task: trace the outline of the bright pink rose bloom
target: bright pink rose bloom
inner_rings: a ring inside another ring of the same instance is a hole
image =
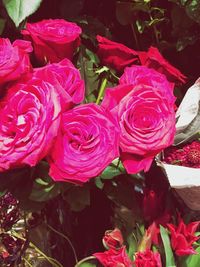
[[[115,42],[111,41],[108,39],[104,37],[97,35],[98,47],[97,55],[98,55],[103,65],[109,66],[119,71],[123,71],[125,67],[132,65],[134,63],[138,63],[138,53],[122,44]]]
[[[192,246],[194,242],[196,242],[200,237],[200,236],[195,236],[195,233],[200,223],[200,221],[194,222],[192,222],[187,225],[182,221],[184,220],[180,220],[178,227],[172,224],[168,224],[168,227],[171,233],[171,245],[177,256],[182,256],[194,254],[198,254],[197,253],[193,248]]]
[[[131,261],[126,253],[125,246],[118,250],[110,249],[107,251],[101,253],[97,253],[93,254],[104,267],[131,267],[133,266],[133,262],[131,262]]]
[[[149,52],[138,52],[139,57],[142,65],[152,68],[165,75],[170,82],[178,82],[185,83],[186,79],[186,75],[185,77],[178,69],[173,66],[160,54],[159,50],[155,47],[150,47],[148,51]]]
[[[49,161],[50,165],[50,176],[56,181],[66,181],[74,183],[82,183],[86,182],[91,178],[100,174],[118,155],[119,132],[117,123],[113,120],[112,116],[99,106],[91,103],[79,106],[73,109],[63,113],[59,132],[54,146],[52,149]]]
[[[153,90],[159,92],[164,95],[163,96],[170,104],[174,105],[176,99],[174,95],[173,94],[174,85],[167,80],[165,75],[163,75],[156,71],[147,67],[143,66],[134,66],[130,67],[127,67],[124,72],[122,76],[120,77],[119,84],[122,85],[132,85],[135,87],[139,85],[149,86],[150,87],[155,89]]]
[[[61,89],[60,90],[59,94],[63,97],[62,98],[61,97],[63,109],[68,109],[72,107],[73,105],[81,103],[84,99],[85,89],[84,82],[81,78],[80,73],[71,62],[70,60],[66,59],[65,59],[58,63],[50,64],[49,64],[44,67],[36,69],[34,69],[34,75],[43,79],[47,80],[54,85],[58,83],[57,89]],[[48,70],[47,75],[45,75],[45,70]],[[49,76],[49,72],[53,73],[51,74],[53,75]],[[49,80],[47,79],[50,78]]]
[[[9,39],[0,38],[0,85],[4,84],[4,83],[18,79],[20,76],[30,71],[32,67],[31,66],[28,53],[32,52],[32,47],[30,42],[21,40],[16,40],[12,45]]]
[[[74,23],[68,22],[62,19],[51,19],[47,20],[43,20],[39,22],[35,23],[26,23],[26,29],[21,31],[25,39],[32,41],[35,55],[38,61],[43,64],[47,62],[58,62],[63,59],[66,58],[72,59],[74,53],[80,43],[80,39],[81,29],[78,25]]]
[[[153,70],[140,66],[134,66],[136,67],[126,68],[124,75],[121,77],[120,81],[121,85],[114,88],[107,89],[105,95],[102,105],[105,109],[110,110],[120,125],[120,139],[121,157],[124,165],[128,173],[136,173],[142,170],[148,171],[155,155],[173,143],[175,132],[175,116],[173,106],[175,98],[172,93],[171,84],[166,80],[165,76]],[[130,84],[123,84],[126,82]]]
[[[121,231],[117,228],[113,229],[115,230],[109,230],[105,232],[105,234],[103,238],[103,243],[106,248],[118,250],[119,249],[122,247],[124,240],[123,242],[123,237]]]
[[[4,171],[12,168],[24,166],[24,165],[35,166],[41,159],[45,157],[48,152],[57,133],[60,121],[60,113],[61,109],[60,104],[60,97],[53,85],[40,79],[33,78],[30,74],[26,79],[21,80],[16,83],[9,89],[7,94],[0,102],[0,171]]]
[[[162,264],[160,254],[157,252],[152,252],[151,250],[147,249],[146,251],[142,252],[136,252],[135,257],[135,262],[134,260],[135,267],[162,267]]]

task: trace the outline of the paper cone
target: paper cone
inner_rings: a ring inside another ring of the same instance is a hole
[[[187,206],[191,209],[196,211],[200,211],[200,169],[187,167],[168,164],[165,163],[160,160],[159,156],[156,160],[158,166],[161,167],[165,174],[168,179],[170,186],[175,189],[177,193],[182,199]]]

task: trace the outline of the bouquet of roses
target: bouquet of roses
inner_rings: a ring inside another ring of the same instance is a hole
[[[61,194],[69,200],[68,192],[72,187],[81,191],[84,186],[94,182],[99,188],[103,188],[105,179],[125,175],[138,177],[140,172],[148,172],[156,156],[175,142],[182,140],[182,133],[188,138],[197,133],[192,125],[189,135],[187,132],[188,126],[198,115],[191,115],[190,121],[183,126],[181,120],[184,109],[181,105],[176,113],[174,90],[175,86],[185,82],[186,77],[177,69],[164,59],[156,47],[150,47],[148,51],[136,51],[99,35],[96,36],[96,54],[88,49],[85,45],[81,27],[74,23],[61,19],[51,19],[27,24],[21,31],[21,38],[12,42],[7,38],[0,38],[0,173],[0,178],[9,181],[2,184],[4,198],[9,200],[6,206],[6,216],[9,211],[11,195],[7,191],[15,192],[14,183],[21,194],[23,186],[16,185],[14,180],[20,180],[24,174],[29,181],[30,191],[26,200],[45,201]],[[176,224],[172,222],[172,217],[162,215],[162,219],[156,215],[145,221],[145,227],[141,222],[136,230],[131,228],[131,236],[124,241],[121,231],[117,228],[113,231],[107,231],[103,239],[107,252],[95,253],[90,257],[78,262],[76,266],[94,266],[98,260],[104,267],[131,266],[174,266],[181,261],[178,257],[196,254],[197,240],[199,239],[197,230],[199,222],[185,224],[180,215]],[[1,237],[4,245],[1,255],[2,264],[23,258],[18,249],[26,250],[25,235],[12,230],[6,235],[13,244],[12,251],[5,240],[5,232]],[[81,52],[82,48],[90,59],[98,56],[98,64],[94,63],[100,83],[98,90],[88,89]],[[183,150],[182,157],[197,167],[200,163],[198,143],[194,142]],[[148,204],[156,205],[154,191],[142,192],[143,201],[155,199]],[[58,261],[46,256],[37,249],[35,250],[54,266],[62,266]],[[7,233],[17,221],[19,214],[17,210],[8,228],[0,227]],[[166,162],[171,157],[173,161],[183,159],[179,156],[166,156]],[[11,257],[17,241],[22,240],[15,250],[15,257]],[[3,214],[2,226],[8,221]],[[39,196],[39,187],[45,188]],[[14,206],[18,205],[18,201],[14,199]],[[176,114],[179,118],[176,125]],[[35,247],[31,242],[31,248]]]

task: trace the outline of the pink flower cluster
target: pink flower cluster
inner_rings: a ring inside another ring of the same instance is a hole
[[[44,20],[34,24],[27,23],[26,28],[22,33],[26,41],[17,39],[12,45],[8,39],[0,39],[1,52],[0,57],[0,88],[3,96],[0,101],[0,172],[25,166],[35,166],[40,160],[45,158],[50,164],[50,176],[56,181],[66,181],[81,184],[98,175],[116,158],[120,157],[128,173],[134,173],[149,169],[155,155],[168,146],[172,144],[175,132],[174,96],[173,91],[174,84],[168,81],[165,75],[155,70],[150,66],[133,66],[125,69],[118,86],[106,90],[104,98],[100,106],[93,103],[87,104],[80,104],[84,99],[84,82],[81,78],[80,73],[70,61],[79,45],[81,30],[78,25],[62,20]],[[38,64],[43,67],[37,68],[32,67],[28,55],[33,51]]]

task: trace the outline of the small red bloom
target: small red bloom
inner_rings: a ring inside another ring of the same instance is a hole
[[[144,195],[142,205],[144,219],[148,222],[152,223],[154,220],[157,224],[161,224],[165,226],[169,221],[171,216],[170,213],[170,211],[166,209],[164,204],[165,202],[166,196],[167,195],[162,192],[164,191],[159,192],[152,189],[145,188]]]
[[[164,160],[166,163],[170,163],[170,164],[183,166],[188,167],[196,168],[200,168],[200,142],[198,141],[194,141],[191,143],[187,144],[183,146],[175,147],[171,147],[165,150],[165,155]]]
[[[104,267],[132,267],[133,265],[133,264],[126,253],[125,246],[118,250],[110,249],[107,251],[101,253],[97,253],[93,254],[99,261]]]
[[[162,195],[154,191],[154,190],[147,189],[144,191],[143,204],[143,213],[145,220],[150,221],[152,221],[156,219],[160,214],[163,209],[162,201],[163,201]]]
[[[194,235],[199,225],[200,221],[189,223],[191,224],[186,225],[181,218],[179,225],[177,226],[176,226],[172,224],[168,224],[168,227],[171,233],[171,244],[174,251],[175,251],[176,255],[181,256],[193,254],[196,254],[196,252],[192,246],[193,243],[199,239],[199,237]]]
[[[121,232],[118,228],[113,229],[115,230],[110,230],[106,231],[104,236],[103,238],[103,242],[105,246],[106,247],[110,249],[114,249],[117,250],[121,248],[123,244],[123,238]]]
[[[97,38],[98,44],[98,51],[97,53],[102,63],[103,64],[111,67],[119,71],[123,71],[125,67],[126,67],[138,62],[138,53],[132,49],[129,48],[122,44],[115,42],[111,41],[104,37],[98,35],[96,38]]]
[[[142,252],[137,252],[135,255],[135,259],[134,263],[136,267],[162,267],[162,265],[160,255],[158,252],[152,252],[151,250],[147,249],[146,251]]]
[[[170,82],[176,82],[178,81],[182,83],[185,83],[186,77],[176,68],[171,65],[160,53],[156,47],[150,47],[148,51],[149,52],[138,52],[138,55],[140,59],[142,65],[152,68],[165,75]]]

